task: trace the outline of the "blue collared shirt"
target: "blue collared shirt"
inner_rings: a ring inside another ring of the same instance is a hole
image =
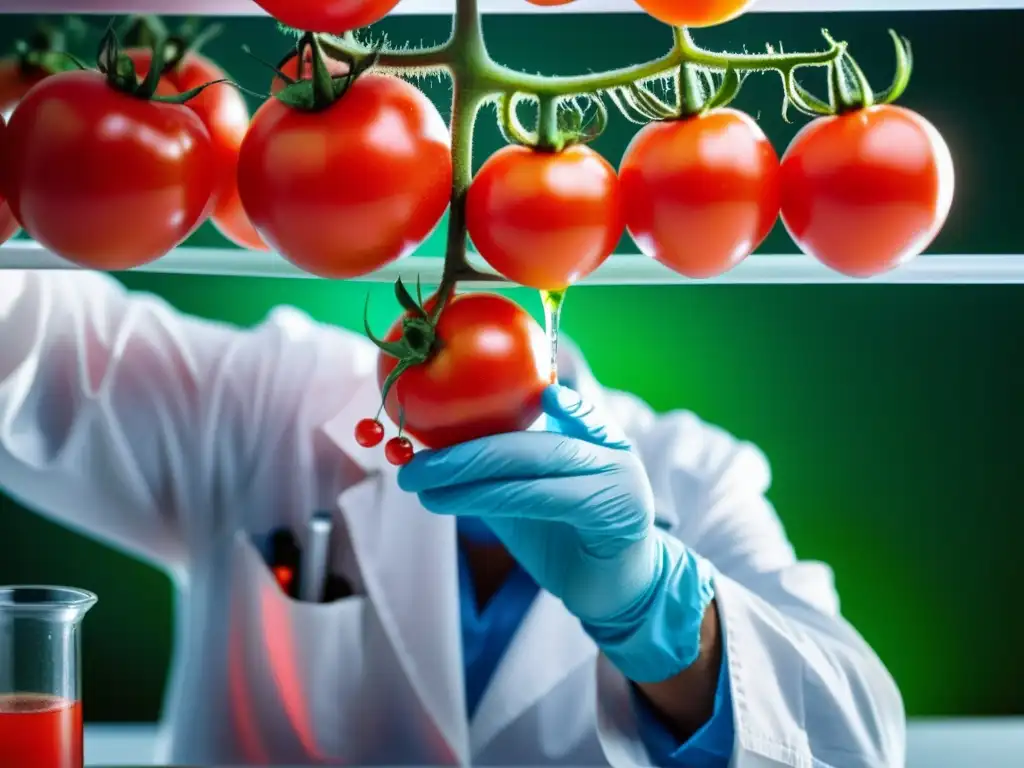
[[[464,673],[468,714],[472,717],[493,674],[539,590],[537,584],[521,569],[516,569],[492,598],[479,610],[466,558],[460,546],[459,557],[459,576]],[[684,766],[688,768],[720,768],[728,765],[733,746],[734,730],[727,666],[724,653],[713,717],[682,746],[658,721],[649,707],[639,695],[633,698],[638,715],[640,735],[654,763],[660,766]]]

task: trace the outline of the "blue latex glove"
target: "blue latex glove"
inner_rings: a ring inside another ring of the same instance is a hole
[[[653,682],[670,678],[698,658],[700,626],[713,595],[710,564],[695,556],[677,540],[654,527],[654,496],[642,464],[625,438],[572,390],[552,385],[543,395],[544,412],[557,423],[558,432],[521,432],[493,436],[438,451],[422,451],[397,475],[401,488],[418,494],[422,505],[433,513],[482,518],[512,555],[541,587],[562,600],[608,657],[631,681]]]

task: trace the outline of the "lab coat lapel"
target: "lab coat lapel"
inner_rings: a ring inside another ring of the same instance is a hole
[[[369,597],[415,691],[451,749],[455,761],[461,764],[468,762],[468,738],[459,623],[457,555],[454,519],[427,513],[414,495],[399,490],[395,477],[397,470],[383,459],[383,447],[367,449],[357,445],[353,435],[355,423],[378,410],[380,393],[374,380],[362,388],[347,407],[323,427],[325,434],[368,473],[364,480],[343,491],[337,502],[347,523],[354,553]]]
[[[582,629],[579,621],[567,611],[559,599],[542,590],[525,617],[483,696],[470,726],[470,742],[472,754],[479,755],[491,741],[584,664],[592,664],[597,654],[596,647]]]

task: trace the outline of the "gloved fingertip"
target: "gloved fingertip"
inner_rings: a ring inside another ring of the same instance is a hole
[[[422,451],[415,454],[411,461],[400,468],[397,474],[397,484],[401,490],[412,493],[416,493],[428,486],[427,480],[430,476],[430,470],[431,460],[429,451]]]
[[[557,384],[549,386],[544,390],[542,398],[542,407],[545,413],[556,418],[569,416],[573,416],[580,407],[582,400],[581,396],[571,388]]]

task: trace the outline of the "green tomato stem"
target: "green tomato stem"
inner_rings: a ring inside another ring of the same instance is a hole
[[[552,96],[544,96],[539,99],[538,112],[538,139],[537,148],[543,151],[554,152],[560,152],[564,147],[566,142],[559,129],[558,114],[558,97]]]

